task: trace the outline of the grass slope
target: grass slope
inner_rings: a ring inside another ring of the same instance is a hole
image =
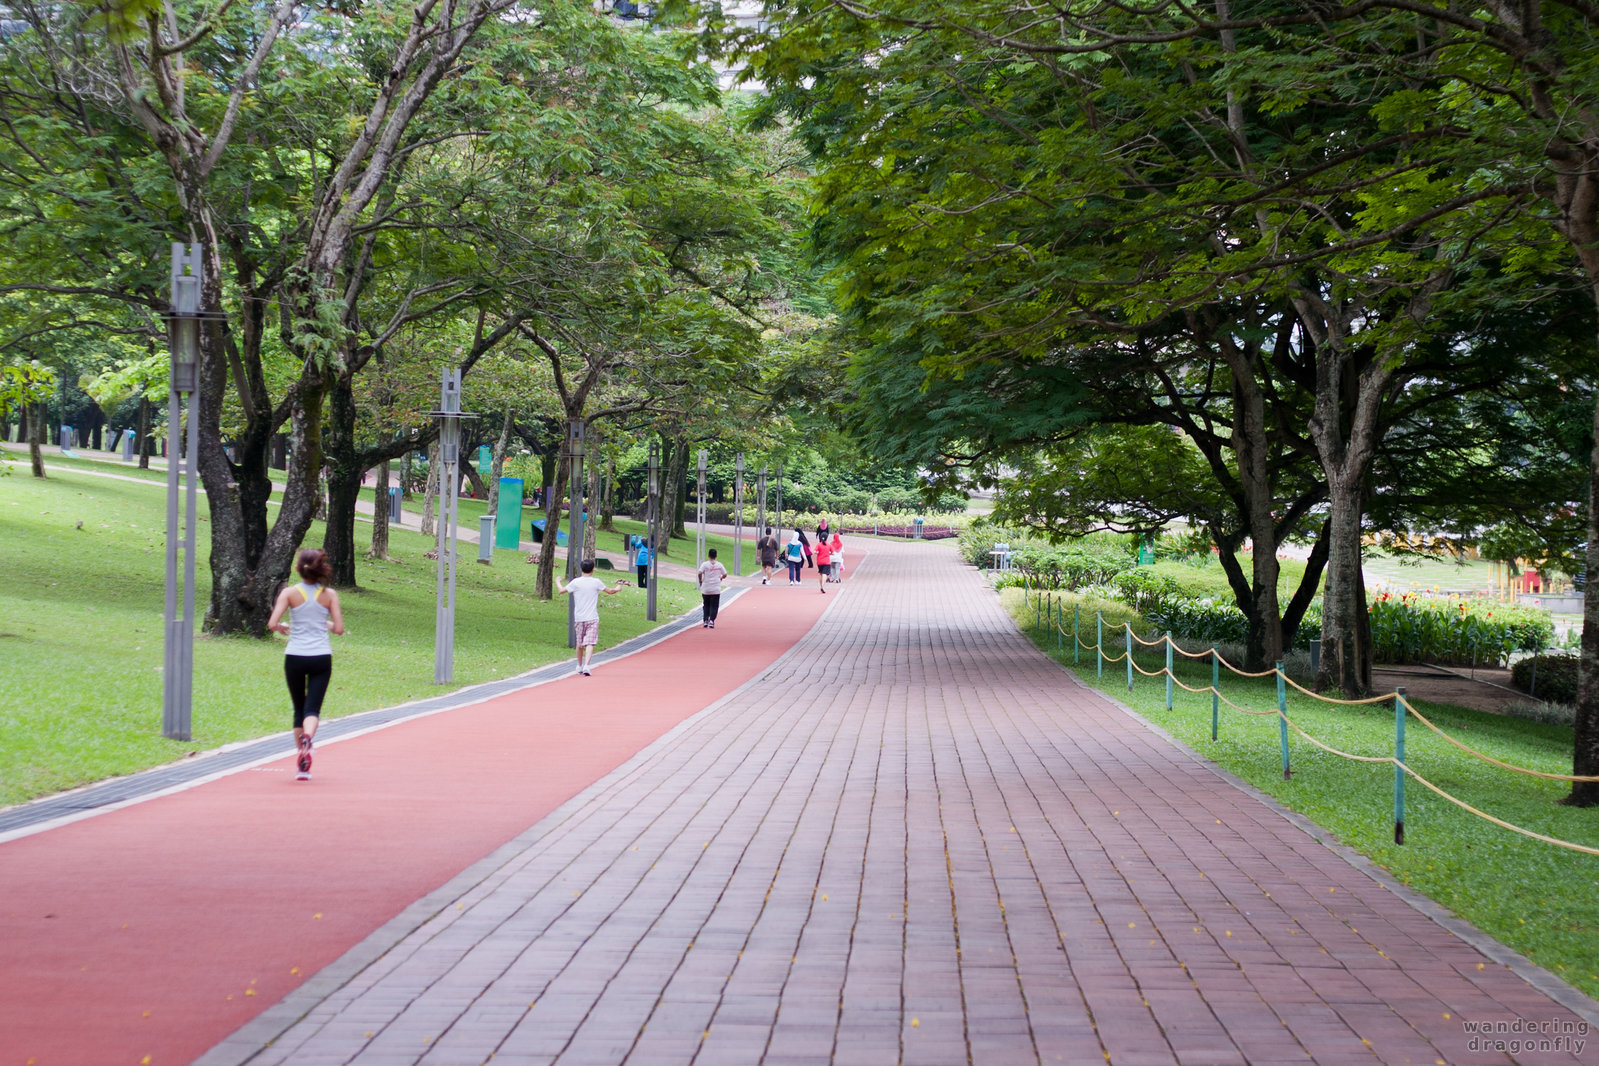
[[[1406,789],[1406,844],[1393,843],[1393,766],[1353,762],[1319,749],[1290,733],[1292,777],[1282,779],[1278,720],[1274,715],[1246,716],[1221,705],[1218,741],[1211,741],[1211,697],[1175,689],[1172,710],[1165,709],[1165,679],[1138,676],[1129,694],[1124,663],[1106,664],[1103,678],[1097,677],[1092,650],[1074,670],[1085,683],[1107,693],[1229,771],[1325,828],[1409,885],[1592,996],[1599,996],[1599,857],[1573,852],[1521,836],[1478,818],[1410,781]],[[1562,840],[1599,848],[1599,810],[1558,806],[1569,785],[1507,772],[1459,751],[1412,718],[1407,728],[1407,763],[1438,787],[1505,821]],[[1416,708],[1450,736],[1512,765],[1556,773],[1571,772],[1572,729],[1425,702]],[[1395,725],[1391,703],[1354,707],[1325,704],[1289,690],[1287,716],[1322,742],[1352,754],[1389,757],[1393,751]],[[1274,680],[1228,677],[1224,667],[1220,689],[1229,699],[1253,710],[1270,710],[1276,703]],[[1015,589],[1003,592],[1003,602],[1041,649],[1072,669],[1071,633],[1058,653],[1053,631],[1031,632],[1033,613]],[[1211,665],[1178,660],[1175,675],[1193,688],[1210,685]],[[1146,649],[1136,659],[1146,671],[1164,667],[1164,649]],[[1119,650],[1122,643],[1107,636],[1106,645]]]
[[[16,465],[0,481],[0,543],[6,544],[7,580],[0,592],[0,758],[0,805],[164,763],[187,753],[287,730],[291,716],[282,676],[282,639],[196,638],[192,742],[180,743],[161,738],[165,515],[165,495],[157,486],[93,476],[56,463],[41,482]],[[391,532],[392,563],[361,562],[360,588],[341,592],[349,633],[335,640],[335,670],[325,713],[332,718],[437,694],[433,676],[436,563],[421,557],[432,541],[397,528]],[[493,567],[476,564],[471,546],[463,546],[457,593],[454,688],[500,678],[567,658],[565,598],[542,604],[531,596],[534,570],[517,551],[498,551]],[[601,649],[648,630],[641,589],[601,599]],[[661,582],[659,617],[669,619],[699,604],[693,588],[684,582]],[[202,505],[196,612],[203,613],[210,584],[204,556],[210,533]],[[319,544],[322,530],[314,526],[305,542]]]

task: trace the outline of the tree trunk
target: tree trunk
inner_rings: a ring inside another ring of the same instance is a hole
[[[390,461],[386,459],[379,464],[374,494],[374,505],[373,528],[369,558],[380,561],[388,560],[389,556],[389,499]]]
[[[555,482],[557,469],[557,448],[547,448],[541,455],[541,484],[539,488],[548,496]],[[547,498],[544,505],[548,505]]]
[[[614,532],[615,497],[616,489],[616,472],[614,459],[608,459],[606,466],[606,474],[601,495],[599,528],[603,531]]]
[[[428,473],[425,485],[423,507],[419,530],[423,536],[436,536],[435,511],[435,501],[438,497],[440,481],[440,459],[441,447],[435,443],[430,449]]]
[[[500,480],[503,475],[504,461],[510,438],[513,425],[513,411],[508,408],[503,417],[501,431],[492,452],[491,468],[488,486],[487,500],[488,514],[498,515]]]
[[[31,402],[25,408],[28,430],[28,441],[32,476],[42,479],[46,477],[41,450],[44,427],[45,408],[41,402]]]
[[[1595,432],[1590,469],[1583,618],[1579,663],[1579,682],[1574,735],[1573,776],[1599,777],[1599,400],[1596,400],[1593,422]],[[1570,793],[1560,802],[1571,806],[1588,807],[1599,805],[1599,781],[1573,782]],[[1592,242],[1583,258],[1595,299],[1599,307],[1599,239]],[[1599,220],[1589,227],[1593,238],[1599,238]]]
[[[356,428],[357,412],[350,379],[342,374],[329,391],[326,450],[327,484],[326,528],[324,546],[333,568],[333,585],[350,589],[357,585],[355,526],[363,463],[356,447]]]
[[[1338,477],[1329,487],[1330,518],[1327,582],[1323,595],[1322,649],[1317,684],[1319,690],[1333,684],[1352,699],[1370,691],[1371,669],[1369,648],[1363,656],[1359,615],[1363,610],[1363,574],[1361,564],[1360,524],[1362,512],[1363,477]]]
[[[673,466],[673,482],[676,492],[675,508],[672,513],[672,536],[682,539],[687,539],[685,519],[688,490],[688,479],[690,464],[690,443],[685,440],[677,445]]]
[[[148,469],[151,450],[149,433],[151,417],[151,404],[147,396],[141,396],[139,404],[136,432],[135,449],[138,456],[138,464],[140,469]]]
[[[679,444],[675,441],[663,435],[661,442],[662,468],[659,473],[660,499],[659,524],[662,532],[661,544],[656,547],[660,555],[669,555],[678,520],[681,499],[686,492],[683,481],[686,470],[686,457],[682,469],[678,467]],[[686,444],[681,450],[686,456]]]
[[[204,360],[199,395],[203,407],[198,425],[199,445],[198,463],[210,517],[212,594],[205,621],[208,632],[262,636],[277,592],[291,572],[294,560],[312,523],[322,462],[321,431],[323,396],[316,388],[304,390],[290,420],[291,444],[284,476],[286,482],[276,520],[268,527],[268,505],[273,489],[267,462],[272,427],[268,419],[257,420],[241,428],[234,440],[235,458],[230,461],[223,443],[217,415],[227,378],[223,360]]]
[[[470,453],[464,446],[460,450],[460,457],[458,468],[471,487],[473,499],[487,499],[488,490],[474,463],[467,455],[475,453],[476,449],[472,449]]]
[[[568,474],[568,460],[562,449],[545,502],[545,527],[540,549],[535,588],[535,596],[541,600],[550,600],[555,592],[553,578],[556,559],[557,535],[560,525],[562,510],[560,502],[566,493],[565,487]]]
[[[601,482],[601,464],[597,461],[592,461],[586,465],[586,478],[587,488],[585,500],[585,507],[591,519],[584,521],[584,530],[583,559],[594,560],[596,556],[597,542],[597,522],[593,520],[592,516],[596,514]],[[590,451],[591,455],[598,451],[596,447]]]
[[[412,476],[413,452],[408,450],[403,457],[401,465],[400,484],[402,500],[411,500],[413,496],[411,489]]]

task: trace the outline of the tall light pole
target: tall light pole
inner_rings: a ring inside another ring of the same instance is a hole
[[[698,452],[697,542],[696,547],[696,566],[704,561],[706,542],[706,484],[708,451],[701,448]]]
[[[647,499],[649,564],[647,574],[647,620],[655,622],[657,615],[657,575],[659,508],[659,487],[660,443],[653,440],[649,445]]]
[[[170,376],[168,413],[169,433],[164,663],[163,668],[163,736],[184,741],[191,739],[196,519],[197,424],[199,403],[197,368],[202,300],[202,263],[199,245],[174,242],[171,246]],[[185,525],[179,530],[179,469],[186,470]],[[178,617],[178,548],[183,547],[183,614]],[[184,424],[181,397],[190,395],[186,446],[180,447]]]
[[[569,517],[568,550],[566,577],[569,582],[579,576],[584,547],[584,479],[583,475],[585,422],[581,419],[573,419],[568,422],[567,453],[568,457]],[[569,613],[569,648],[576,648],[575,597],[568,597]]]
[[[745,468],[744,455],[740,451],[735,458],[734,511],[734,565],[733,572],[735,577],[742,573],[741,556],[744,524],[742,515],[744,495],[744,474]]]
[[[476,417],[461,411],[461,376],[458,369],[444,369],[441,379],[441,403],[439,409],[431,413],[439,422],[437,457],[440,467],[439,545],[437,556],[435,659],[435,684],[444,684],[453,681],[453,663],[457,560],[460,420]]]
[[[767,466],[763,463],[757,474],[757,501],[758,523],[757,535],[758,539],[763,536],[768,524],[767,519]]]
[[[781,528],[783,515],[783,477],[784,473],[783,464],[779,461],[776,467],[776,497],[775,502],[776,524]]]

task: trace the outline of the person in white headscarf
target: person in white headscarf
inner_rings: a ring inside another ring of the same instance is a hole
[[[801,573],[804,560],[804,549],[801,532],[796,529],[785,547],[784,558],[787,565],[790,585],[796,585],[801,583]]]

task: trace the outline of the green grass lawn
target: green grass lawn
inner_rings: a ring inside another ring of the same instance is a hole
[[[1153,573],[1171,578],[1177,581],[1187,595],[1210,598],[1223,603],[1235,603],[1235,597],[1221,563],[1212,555],[1201,557],[1194,561],[1163,559],[1143,568]],[[1304,561],[1291,558],[1279,559],[1279,575],[1278,588],[1280,601],[1285,604],[1293,596],[1304,576],[1306,566]],[[1239,562],[1246,575],[1252,576],[1252,553],[1240,553]]]
[[[1396,556],[1369,550],[1362,562],[1368,588],[1384,582],[1398,592],[1414,591],[1430,595],[1450,592],[1485,591],[1492,588],[1492,563],[1479,559],[1463,559],[1458,562],[1452,559],[1409,556]]]
[[[282,675],[282,639],[196,638],[192,742],[172,742],[161,738],[165,517],[165,495],[159,488],[78,472],[68,462],[51,464],[44,482],[29,476],[25,464],[0,477],[0,542],[5,544],[7,580],[0,594],[0,733],[0,805],[161,764],[188,753],[287,730],[291,718]],[[349,633],[335,640],[335,672],[325,711],[331,718],[446,692],[433,684],[436,563],[421,557],[432,541],[401,529],[392,529],[390,563],[360,562],[360,588],[341,592]],[[496,679],[568,658],[565,599],[543,604],[532,597],[534,570],[519,551],[497,551],[494,566],[479,565],[465,549],[458,575],[454,688]],[[648,630],[642,590],[602,598],[601,649]],[[662,581],[658,615],[665,621],[699,604],[698,595],[686,582]],[[205,555],[209,527],[202,502],[196,613],[202,613],[210,587]],[[322,530],[314,526],[305,543],[319,544]]]
[[[1320,825],[1412,887],[1591,995],[1599,995],[1599,859],[1523,837],[1471,815],[1410,780],[1406,789],[1406,844],[1393,842],[1393,765],[1363,764],[1325,753],[1291,732],[1291,779],[1282,779],[1278,718],[1241,715],[1222,705],[1218,741],[1211,741],[1211,698],[1175,688],[1172,710],[1166,710],[1164,679],[1138,676],[1129,695],[1124,663],[1107,664],[1100,679],[1090,650],[1075,669],[1080,679],[1124,703],[1198,752]],[[1599,809],[1574,809],[1556,804],[1570,786],[1505,771],[1464,754],[1411,718],[1407,731],[1407,761],[1416,772],[1455,796],[1509,823],[1567,841],[1599,848]],[[1416,709],[1460,741],[1513,765],[1551,772],[1571,772],[1572,729],[1425,702]],[[1386,757],[1393,752],[1394,716],[1391,704],[1359,707],[1334,706],[1289,691],[1288,716],[1322,742],[1354,754]],[[1230,678],[1224,669],[1220,688],[1231,700],[1252,709],[1269,710],[1276,705],[1274,680]],[[1176,676],[1195,688],[1210,684],[1210,664],[1178,661]],[[1039,646],[1072,669],[1071,634],[1057,653],[1055,635],[1047,628],[1033,635]],[[1018,589],[1003,592],[1003,603],[1025,628],[1034,618]],[[1164,650],[1148,649],[1137,658],[1146,671],[1164,667]]]

